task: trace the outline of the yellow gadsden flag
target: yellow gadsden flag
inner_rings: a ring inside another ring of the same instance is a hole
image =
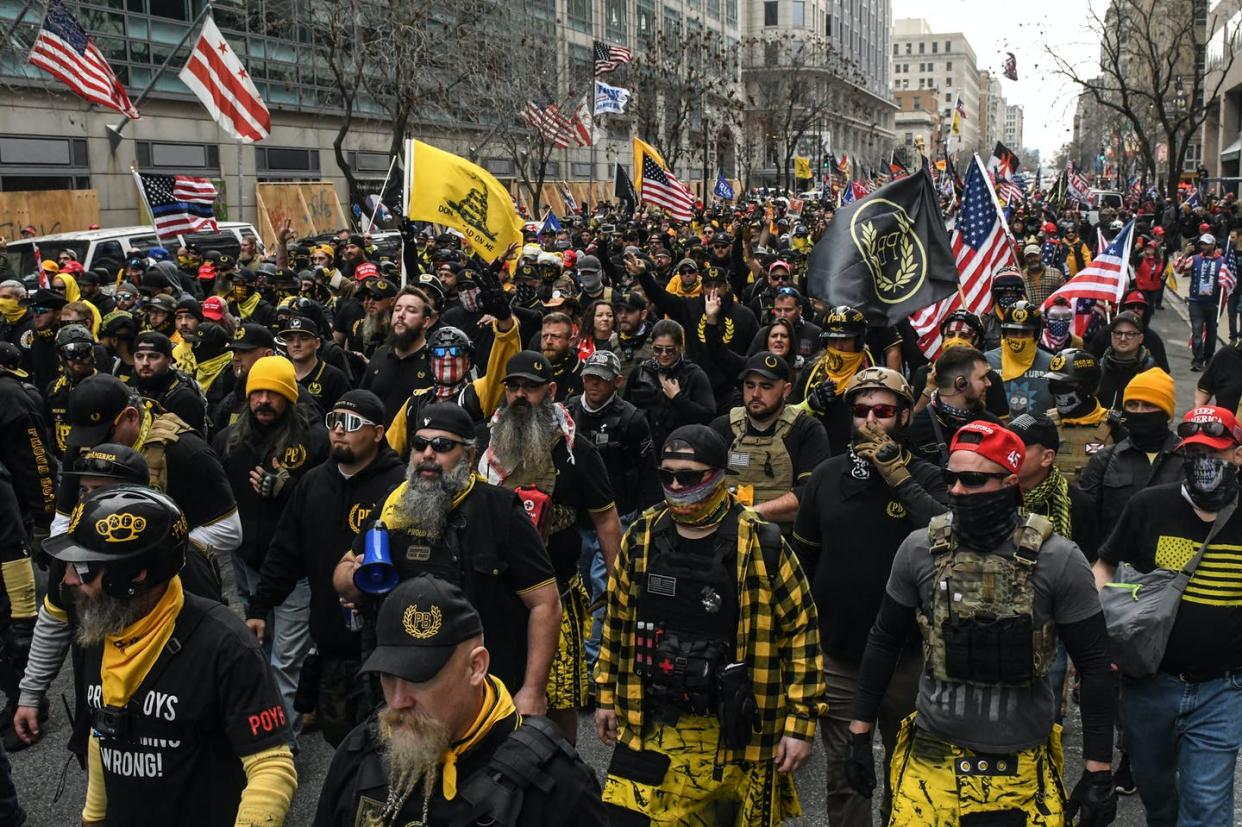
[[[795,173],[795,178],[804,180],[813,178],[809,158],[803,157],[794,157]]]
[[[509,244],[522,242],[522,224],[507,190],[485,169],[460,157],[416,140],[409,140],[406,145],[407,192],[408,196],[407,217],[412,220],[429,222],[447,226],[460,231],[484,260],[494,260],[503,254]]]

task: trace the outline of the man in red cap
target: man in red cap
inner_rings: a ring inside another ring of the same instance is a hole
[[[1086,558],[1073,542],[1055,533],[1046,517],[1021,517],[1018,472],[1026,455],[1022,439],[998,424],[975,420],[956,431],[944,473],[951,513],[932,518],[926,531],[914,531],[897,550],[884,597],[861,664],[852,713],[850,754],[844,767],[847,783],[867,795],[877,786],[871,742],[873,723],[904,642],[921,633],[925,663],[914,715],[903,724],[894,753],[892,824],[917,827],[963,823],[1061,825],[1078,816],[1080,826],[1104,827],[1116,816],[1116,797],[1111,770],[1114,701],[1104,622]],[[1058,703],[1048,676],[1060,638],[1082,677],[1081,701],[1084,771],[1067,803],[1062,799],[1060,731],[1054,725]]]
[[[1143,572],[1157,567],[1183,571],[1203,546],[1204,551],[1181,596],[1162,661],[1154,675],[1141,677],[1123,676],[1121,720],[1133,774],[1151,826],[1234,824],[1233,775],[1242,738],[1242,694],[1237,690],[1242,667],[1242,520],[1232,513],[1239,491],[1238,465],[1242,464],[1242,430],[1233,413],[1223,407],[1205,406],[1190,409],[1177,428],[1184,479],[1147,488],[1132,496],[1112,533],[1101,548],[1094,570],[1100,588],[1114,579],[1117,566],[1124,562]]]

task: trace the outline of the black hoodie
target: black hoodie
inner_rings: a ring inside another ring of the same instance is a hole
[[[343,477],[336,461],[329,459],[306,473],[283,511],[262,565],[259,583],[251,599],[249,617],[261,619],[288,597],[300,579],[308,577],[310,593],[310,631],[321,655],[329,659],[356,659],[360,657],[358,633],[348,631],[332,580],[333,569],[350,548],[359,529],[372,518],[389,493],[405,478],[405,464],[385,442],[371,463],[350,478]]]

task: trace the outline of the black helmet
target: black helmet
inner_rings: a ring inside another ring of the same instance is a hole
[[[826,315],[822,327],[821,338],[832,338],[857,337],[861,340],[867,333],[867,323],[863,314],[856,308],[844,305],[839,305],[829,310]]]
[[[1014,268],[1008,267],[996,273],[991,284],[991,292],[997,304],[1002,307],[1007,307],[1019,300],[1023,300],[1027,298],[1025,282],[1020,272]]]
[[[427,345],[429,352],[433,349],[439,347],[463,347],[473,361],[474,351],[472,343],[468,335],[457,327],[445,326],[437,329],[430,337]]]
[[[55,339],[55,344],[57,348],[70,344],[85,343],[90,344],[95,341],[88,328],[82,324],[76,323],[71,323],[62,327],[57,331]]]
[[[184,513],[169,497],[151,488],[135,485],[122,485],[95,490],[73,509],[67,533],[45,540],[44,551],[62,562],[105,566],[102,585],[105,592],[113,597],[127,598],[168,581],[180,571],[184,563],[189,531]],[[133,580],[144,569],[148,575],[141,583]]]
[[[984,331],[982,323],[979,317],[965,309],[960,308],[951,312],[941,323],[938,330],[943,338],[946,329],[952,322],[960,322],[966,324],[974,332],[976,341],[982,340],[984,336]]]
[[[1052,388],[1059,386],[1064,392],[1078,390],[1094,396],[1101,379],[1101,370],[1096,357],[1087,350],[1074,348],[1067,348],[1054,355],[1051,361],[1046,377],[1053,394],[1058,392]]]
[[[1039,331],[1041,325],[1039,308],[1023,298],[1004,308],[1001,320],[1001,329]]]

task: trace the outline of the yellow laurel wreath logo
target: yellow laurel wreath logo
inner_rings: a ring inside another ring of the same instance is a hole
[[[304,445],[299,444],[286,447],[282,457],[281,464],[284,468],[295,469],[304,464],[307,458],[307,451]]]
[[[411,636],[417,639],[424,640],[433,637],[441,629],[442,617],[440,609],[434,605],[427,611],[419,611],[415,603],[404,610],[402,622],[405,631]]]
[[[78,503],[71,513],[70,520],[67,531],[70,535],[74,532],[80,521],[83,513],[83,507],[81,503]]]
[[[902,519],[907,515],[907,511],[902,503],[895,501],[890,501],[886,507],[886,513],[890,518],[897,519]]]
[[[878,264],[879,257],[878,242],[878,235],[873,222],[869,221],[862,226],[863,242],[875,273],[876,286],[885,293],[896,293],[910,283],[919,272],[914,255],[914,246],[910,239],[911,226],[903,214],[894,215],[901,231],[900,252],[900,265],[893,277],[889,278]]]
[[[143,516],[126,513],[121,514],[112,514],[97,521],[95,527],[97,533],[110,543],[128,542],[138,538],[147,526],[147,520]]]
[[[1024,308],[1019,307],[1014,310],[1012,314],[1012,318],[1015,323],[1026,323],[1028,316],[1028,311]]]
[[[877,299],[888,304],[897,304],[909,299],[918,291],[927,275],[927,252],[913,225],[913,221],[902,206],[886,199],[877,199],[873,197],[866,200],[850,219],[850,234],[858,252],[872,274]]]
[[[1058,353],[1052,360],[1049,366],[1050,370],[1055,371],[1059,371],[1063,369],[1065,365],[1065,357]]]

